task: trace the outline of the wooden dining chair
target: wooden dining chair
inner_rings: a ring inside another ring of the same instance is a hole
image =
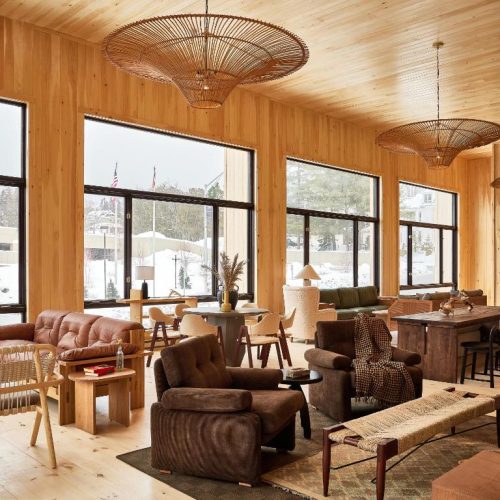
[[[280,340],[280,344],[282,351],[283,355],[287,361],[289,366],[292,366],[292,362],[288,343],[288,339],[292,336],[286,333],[287,329],[292,327],[295,319],[296,308],[294,307],[283,315],[280,316],[280,332],[279,336]]]
[[[180,339],[180,334],[171,331],[167,331],[167,326],[173,328],[174,322],[174,316],[170,314],[165,314],[159,307],[150,307],[148,312],[151,325],[153,329],[150,348],[152,352],[148,357],[147,362],[147,367],[150,366],[153,354],[158,337],[158,332],[161,327],[162,333],[164,347],[175,344],[176,341]]]
[[[222,330],[220,326],[213,325],[205,321],[200,315],[192,314],[185,314],[179,327],[180,335],[183,337],[196,337],[211,334],[216,336],[221,349],[222,355],[225,362],[226,362],[226,358],[222,333]]]
[[[242,346],[246,346],[249,365],[253,369],[252,347],[261,347],[261,367],[266,368],[270,351],[272,345],[276,346],[278,361],[280,368],[283,368],[283,365],[280,346],[280,316],[276,313],[268,313],[255,325],[243,325],[240,330],[239,336],[235,346],[233,357],[233,366],[237,366],[238,355]]]
[[[185,309],[191,307],[190,305],[185,303],[181,303],[176,305],[174,311],[174,318],[173,329],[177,331],[179,330],[179,326],[185,314]]]
[[[27,345],[18,345],[0,348],[0,416],[5,416],[32,411],[36,412],[34,425],[30,442],[31,446],[35,447],[41,422],[43,420],[51,467],[56,469],[57,465],[47,400],[47,391],[49,387],[55,387],[63,382],[63,377],[53,372],[56,359],[56,347],[48,344],[29,344]]]

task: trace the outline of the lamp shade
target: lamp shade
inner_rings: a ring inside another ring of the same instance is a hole
[[[321,279],[314,269],[311,265],[308,264],[303,267],[295,277],[296,279],[311,280],[319,280]]]
[[[152,266],[136,266],[135,271],[136,269],[136,279],[139,280],[154,280],[154,267]]]

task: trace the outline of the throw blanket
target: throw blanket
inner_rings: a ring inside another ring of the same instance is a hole
[[[354,337],[356,358],[352,361],[355,369],[356,391],[356,397],[373,398],[383,406],[390,406],[397,405],[415,398],[415,392],[413,383],[404,363],[392,361],[391,336],[386,324],[380,319],[370,317],[361,313],[355,317],[355,333]]]

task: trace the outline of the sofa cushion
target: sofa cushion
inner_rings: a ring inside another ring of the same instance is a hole
[[[295,418],[295,413],[301,409],[305,402],[304,395],[299,391],[284,389],[279,390],[265,390],[251,391],[252,395],[252,403],[251,408],[253,412],[257,413],[261,420],[262,424],[262,430],[264,434],[271,434],[279,432],[293,418]]]
[[[93,323],[101,316],[75,312],[67,314],[63,319],[59,331],[59,338],[57,346],[59,352],[72,349],[87,347],[89,339],[89,333]]]
[[[118,348],[118,343],[107,344],[102,342],[98,342],[89,347],[77,348],[69,349],[62,352],[58,355],[58,359],[64,361],[71,361],[92,359],[106,357],[116,356]],[[122,349],[124,354],[127,355],[135,353],[137,349],[137,346],[127,343],[122,343]]]
[[[338,292],[340,300],[340,309],[347,309],[356,307],[360,307],[359,297],[357,288],[353,287],[347,288],[338,288]]]
[[[331,304],[335,304],[336,308],[340,306],[340,298],[337,289],[320,289],[320,302],[323,303]]]
[[[46,310],[39,314],[36,320],[35,325],[34,335],[33,339],[35,343],[46,344],[50,344],[57,346],[59,339],[59,329],[63,319],[70,311]]]
[[[229,388],[233,380],[226,368],[216,336],[210,334],[205,336],[195,337],[166,348],[161,351],[161,356],[168,383],[171,387],[220,388]]]
[[[142,330],[145,328],[139,323],[100,316],[93,324],[90,330],[88,342],[88,347],[98,342],[111,343],[120,339],[125,343],[130,342],[130,330]]]
[[[427,293],[422,296],[422,300],[446,300],[450,298],[451,296],[452,295],[448,292],[436,292],[432,293]]]
[[[483,290],[481,289],[477,289],[473,290],[463,290],[461,291],[469,297],[478,296],[482,296],[483,294]]]
[[[378,303],[378,297],[377,288],[374,286],[366,286],[357,288],[359,297],[359,305],[363,307],[377,305]]]

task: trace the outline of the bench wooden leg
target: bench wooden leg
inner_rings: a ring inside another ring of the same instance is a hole
[[[383,500],[385,491],[385,485],[386,463],[385,451],[383,448],[379,447],[377,451],[376,481],[376,496],[377,500]]]

